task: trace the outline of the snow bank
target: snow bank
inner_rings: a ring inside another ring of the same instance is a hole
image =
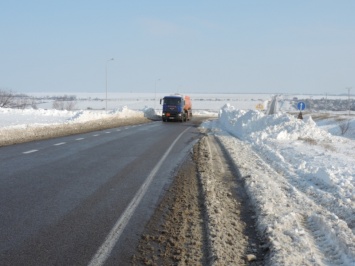
[[[246,179],[248,193],[258,213],[259,230],[270,242],[270,265],[355,265],[355,166],[354,162],[355,154],[355,143],[350,139],[334,136],[320,128],[316,124],[310,117],[304,120],[300,120],[287,114],[265,115],[261,112],[240,110],[227,104],[220,111],[218,120],[206,123],[202,126],[211,129],[228,151],[241,173]]]
[[[310,138],[320,140],[328,141],[331,139],[332,135],[325,131],[317,127],[315,122],[309,116],[305,121],[284,113],[280,113],[272,116],[266,115],[260,111],[248,110],[248,111],[236,109],[227,103],[220,111],[219,118],[225,129],[232,132],[236,136],[244,140],[253,141],[262,141],[266,139],[291,140],[296,140],[300,138]]]
[[[98,111],[84,110],[86,111],[58,111],[60,110],[29,109],[21,110],[0,108],[0,146],[8,145],[47,138],[51,138],[93,131],[100,130],[112,127],[137,123],[144,123],[148,121],[144,111],[137,111],[131,110],[126,107],[107,112],[102,110]]]
[[[83,110],[75,112],[75,114],[71,117],[67,119],[67,122],[85,122],[93,120],[103,119],[113,117],[122,118],[141,117],[145,116],[143,111],[137,111],[131,110],[126,106],[114,110],[106,112],[107,111],[83,111]]]
[[[53,110],[37,109],[26,109],[22,110],[20,109],[0,108],[0,129],[9,127],[18,128],[25,128],[29,124],[51,124],[64,123],[73,116],[75,116],[76,112],[57,110],[51,109]]]
[[[22,110],[18,109],[0,108],[0,129],[11,128],[27,128],[29,124],[30,126],[36,125],[40,126],[47,125],[54,125],[70,123],[81,123],[95,120],[115,117],[116,118],[124,118],[149,117],[145,113],[146,109],[140,111],[130,110],[126,106],[107,112],[103,110],[98,111],[84,110],[75,111],[57,110],[53,109],[49,110],[41,109],[26,109]]]

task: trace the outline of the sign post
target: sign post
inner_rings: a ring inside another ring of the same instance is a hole
[[[306,104],[305,103],[301,101],[302,102],[298,102],[297,107],[299,111],[300,111],[298,115],[298,119],[303,119],[302,111],[306,108]]]

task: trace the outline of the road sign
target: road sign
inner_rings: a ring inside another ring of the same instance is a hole
[[[303,102],[298,102],[297,106],[298,110],[302,111],[303,110],[306,108],[306,104]]]
[[[264,110],[264,108],[263,104],[260,103],[256,105],[256,109],[259,110]]]

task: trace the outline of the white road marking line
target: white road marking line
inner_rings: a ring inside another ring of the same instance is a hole
[[[78,140],[76,141],[84,140],[84,138],[79,138],[75,140]]]
[[[138,205],[145,194],[153,178],[158,171],[162,165],[164,161],[176,143],[180,138],[190,127],[188,127],[178,136],[165,153],[153,169],[132,200],[114,226],[106,238],[104,242],[100,247],[94,256],[91,260],[88,266],[99,266],[104,264],[121,235],[133,214]]]
[[[121,131],[121,129],[117,129],[116,131]]]
[[[106,134],[110,134],[112,132],[105,132]]]
[[[54,146],[58,146],[66,144],[66,142],[60,142],[62,143],[58,143],[54,144]]]
[[[94,134],[96,135],[92,135],[95,137],[99,136],[99,134]]]
[[[22,153],[24,154],[28,154],[33,153],[39,151],[37,150],[30,150]]]

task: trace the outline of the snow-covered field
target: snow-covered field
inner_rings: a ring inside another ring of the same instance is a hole
[[[280,97],[278,104],[279,108],[278,114],[268,116],[254,108],[259,103],[265,104],[273,95],[214,95],[208,98],[196,95],[193,103],[194,115],[209,115],[217,118],[201,125],[217,136],[229,152],[246,181],[248,192],[257,212],[259,231],[266,235],[271,244],[271,262],[276,265],[355,265],[355,117],[332,113],[324,117],[319,114],[305,114],[303,120],[296,119],[295,115],[285,113],[292,111],[297,113],[288,100]],[[122,117],[149,116],[154,115],[154,108],[159,115],[160,106],[153,96],[153,100],[143,97],[138,100],[126,97],[127,103],[122,99],[115,103],[116,110],[110,105],[110,111],[98,110],[84,110],[93,103],[85,101],[83,110],[69,111],[52,110],[47,105],[45,110],[39,105],[37,110],[29,109],[21,110],[0,108],[0,139],[4,137],[11,128],[27,130],[36,126],[58,124],[76,123],[109,117],[118,114]],[[340,121],[347,121],[349,127],[345,134],[341,135]],[[104,104],[101,100],[101,110]]]

